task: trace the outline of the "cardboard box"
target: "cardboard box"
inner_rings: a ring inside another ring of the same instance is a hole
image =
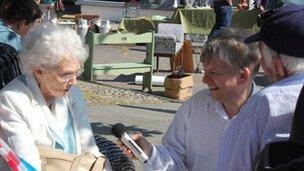
[[[165,78],[165,84],[164,82],[165,90],[165,96],[175,99],[183,99],[188,97],[192,95],[193,77],[190,75],[185,75],[181,78],[173,78],[172,74],[171,76],[170,74],[169,76]]]

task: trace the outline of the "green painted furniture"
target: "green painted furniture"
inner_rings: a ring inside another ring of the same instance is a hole
[[[109,74],[113,75],[126,74],[143,73],[143,83],[142,88],[144,91],[147,87],[148,91],[152,91],[152,81],[153,65],[154,43],[154,32],[149,32],[141,34],[137,34],[131,33],[122,34],[118,33],[109,35],[104,35],[97,33],[89,32],[87,35],[87,39],[89,47],[89,56],[84,65],[85,70],[83,75],[85,80],[90,81],[96,81],[98,75]],[[135,44],[137,43],[142,44],[146,44],[146,58],[142,61],[134,63],[120,63],[98,64],[94,64],[92,63],[94,55],[94,45],[103,45],[101,44],[114,45]]]

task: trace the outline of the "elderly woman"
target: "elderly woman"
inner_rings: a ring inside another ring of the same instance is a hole
[[[101,155],[95,143],[86,111],[86,105],[80,91],[75,85],[77,82],[76,77],[81,73],[82,65],[85,60],[87,55],[79,37],[75,31],[50,24],[41,24],[30,31],[24,42],[20,56],[21,63],[24,74],[10,82],[0,93],[0,136],[16,153],[20,158],[24,159],[39,171],[41,168],[41,163],[37,146],[47,146],[56,149],[60,149],[69,154],[80,154],[88,151],[96,155]],[[110,170],[108,160],[105,166],[105,170]]]

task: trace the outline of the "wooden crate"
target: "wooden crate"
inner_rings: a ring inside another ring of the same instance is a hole
[[[171,75],[169,75],[169,76],[165,78],[165,84],[164,82],[165,88],[165,96],[175,99],[184,99],[192,95],[193,79],[194,78],[190,75],[184,75],[183,77],[179,78],[175,78]]]

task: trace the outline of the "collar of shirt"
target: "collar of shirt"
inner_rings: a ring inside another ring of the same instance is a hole
[[[259,90],[256,85],[254,81],[252,83],[252,87],[251,94],[249,98],[245,104],[241,107],[240,111],[244,108],[245,105],[251,97],[259,91]],[[242,112],[239,112],[239,113],[229,120],[232,120],[241,116],[238,115]]]

